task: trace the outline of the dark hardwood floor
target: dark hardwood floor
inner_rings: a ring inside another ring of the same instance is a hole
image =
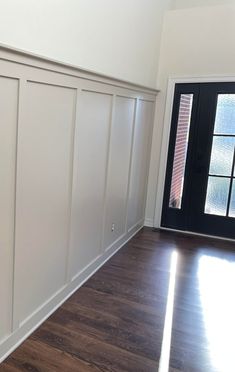
[[[235,252],[233,243],[164,232],[154,232],[148,228],[144,228],[69,299],[0,366],[0,371],[19,372],[19,371],[46,372],[52,371],[73,372],[117,371],[150,372],[157,371],[161,354],[166,308],[169,298],[168,290],[170,277],[174,275],[175,282],[173,323],[171,329],[170,360],[170,371],[235,372]],[[172,257],[173,251],[177,260],[176,273],[172,272]]]

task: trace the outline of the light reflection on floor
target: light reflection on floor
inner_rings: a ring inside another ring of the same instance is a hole
[[[235,372],[235,264],[226,260],[205,255],[202,255],[199,260],[198,271],[198,276],[200,295],[204,324],[208,341],[208,345],[210,353],[211,363],[215,369],[215,371],[228,372]]]
[[[159,364],[159,372],[168,372],[169,368],[170,353],[171,345],[171,341],[172,327],[174,307],[175,285],[177,269],[178,253],[174,250],[171,255],[170,273],[169,282],[168,294],[167,299],[167,303],[165,319],[164,326],[163,337],[161,350],[161,354]]]

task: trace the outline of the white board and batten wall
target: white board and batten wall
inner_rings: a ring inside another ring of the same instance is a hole
[[[98,75],[24,53],[1,47],[0,52],[0,224],[0,357],[1,361],[52,312],[118,249],[143,226],[144,218],[152,130],[156,91],[128,83]]]

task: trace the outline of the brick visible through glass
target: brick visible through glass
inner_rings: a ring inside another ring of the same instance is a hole
[[[186,160],[187,153],[189,132],[190,126],[192,108],[193,98],[193,94],[181,94],[179,111],[177,127],[177,131],[175,147],[173,167],[173,171],[172,175],[170,196],[169,207],[181,209],[183,191]]]

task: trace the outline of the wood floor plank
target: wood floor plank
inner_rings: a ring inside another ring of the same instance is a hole
[[[158,327],[152,328],[147,328],[132,322],[123,321],[119,318],[112,316],[104,315],[91,309],[89,310],[79,305],[71,304],[67,304],[66,308],[60,309],[53,318],[53,322],[56,323],[61,324],[67,328],[72,330],[76,330],[76,332],[83,333],[93,338],[118,347],[144,357],[154,360],[158,357],[157,352],[157,345],[156,340],[161,339],[161,335],[157,331]]]
[[[94,365],[88,363],[77,358],[72,355],[58,349],[52,347],[47,344],[38,341],[33,339],[30,339],[25,342],[14,354],[7,362],[5,366],[12,368],[12,371],[23,371],[44,372],[67,371],[75,372],[79,371],[86,372],[100,372],[101,370]]]
[[[124,298],[124,299],[114,295],[94,290],[94,289],[84,286],[77,291],[67,302],[72,303],[79,304],[85,307],[89,308],[93,307],[95,310],[100,312],[105,315],[107,313],[117,317],[131,323],[134,323],[142,327],[146,325],[150,327],[155,327],[157,323],[158,317],[163,318],[165,313],[165,302],[159,302],[158,307],[149,306],[145,304],[133,302],[131,300]]]
[[[134,371],[146,372],[149,371],[156,371],[157,366],[156,362],[115,346],[105,342],[100,341],[84,332],[73,330],[50,321],[48,321],[36,331],[33,337],[52,346],[84,360],[89,363],[93,363],[103,371]]]
[[[235,372],[235,362],[233,358],[233,351],[230,345],[235,333],[235,321],[229,310],[233,306],[235,274],[235,245],[228,242],[167,232],[154,231],[149,228],[144,228],[132,239],[77,291],[10,356],[0,366],[0,372],[18,372],[22,371],[45,372],[157,372],[160,358],[168,294],[168,287],[171,274],[171,260],[173,252],[177,252],[177,268],[175,277],[174,308],[170,350],[169,372]],[[225,335],[220,324],[224,324],[227,335],[220,339],[220,334],[216,332],[217,328]],[[221,354],[216,348],[220,344]],[[214,275],[217,269],[220,276]]]

